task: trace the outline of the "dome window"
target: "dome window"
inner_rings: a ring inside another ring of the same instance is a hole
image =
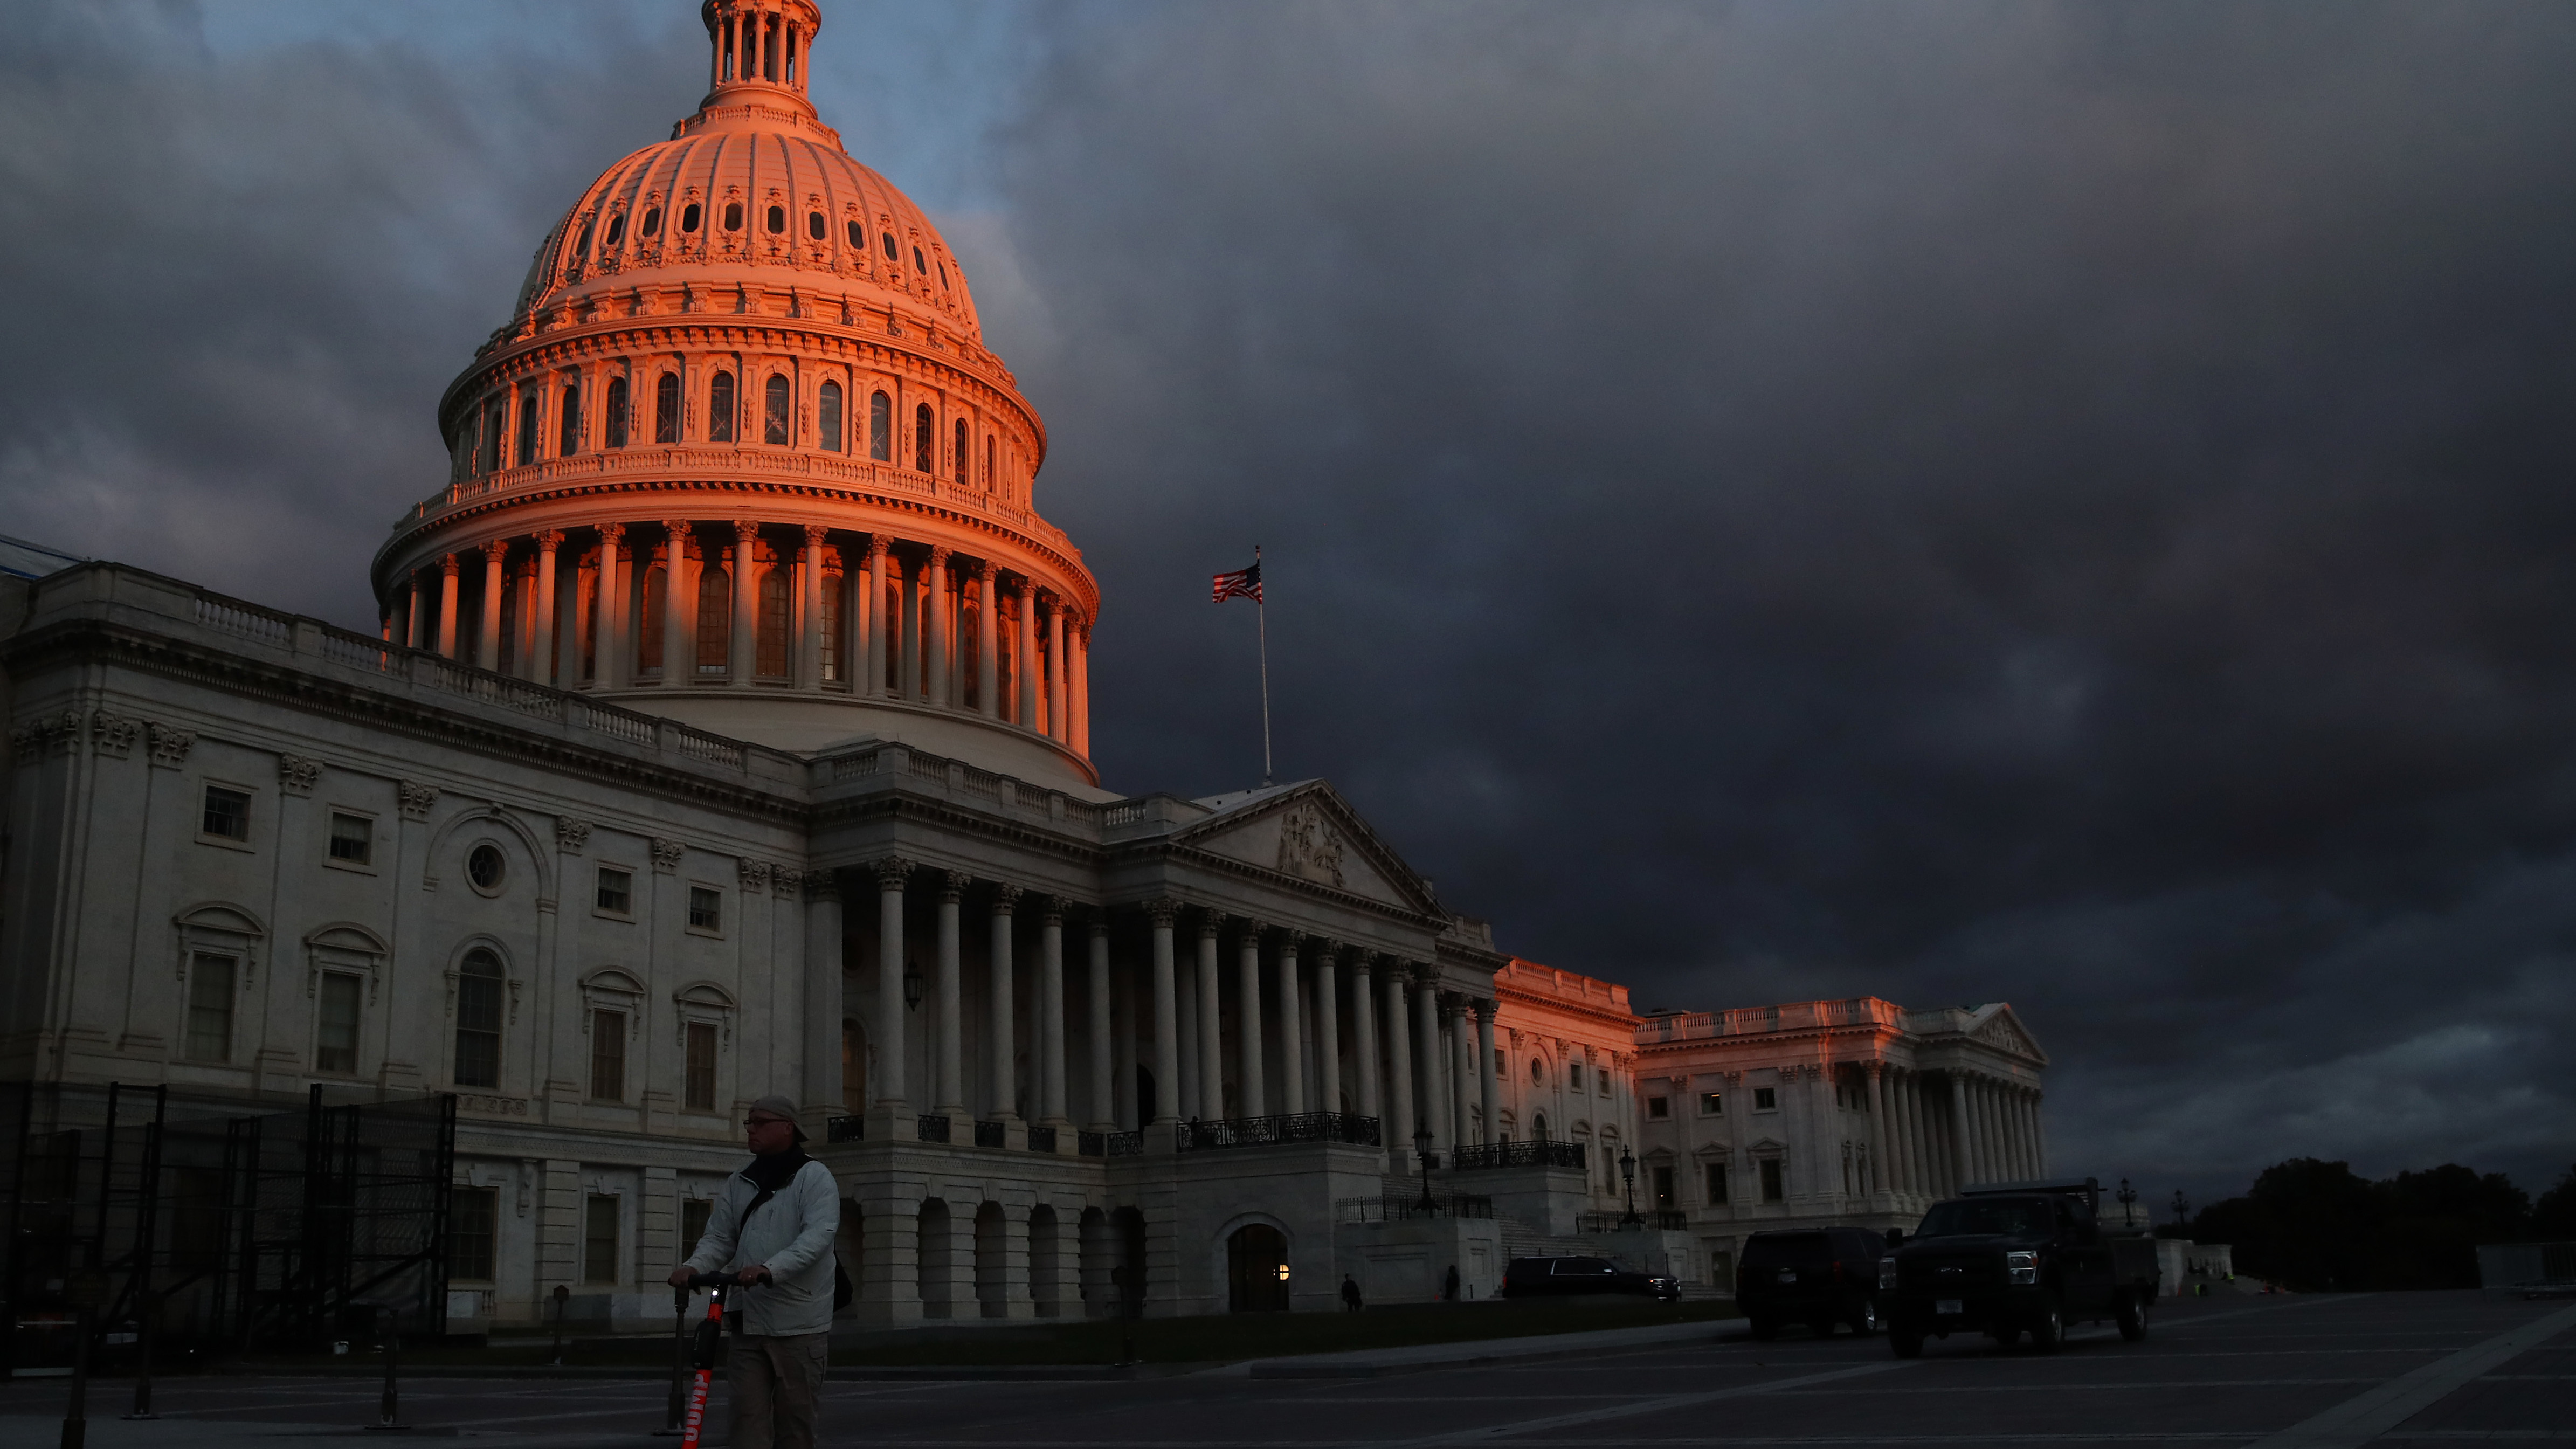
[[[558,455],[573,456],[581,452],[581,431],[582,419],[580,390],[578,384],[567,384],[562,388],[559,401],[559,440]]]
[[[517,465],[524,466],[537,461],[539,437],[539,395],[531,391],[522,395],[518,401],[518,427],[515,454]]]
[[[695,233],[700,229],[701,217],[701,208],[698,203],[690,202],[684,208],[681,216],[680,229],[683,234]]]
[[[661,207],[655,206],[647,209],[643,216],[639,229],[639,236],[648,237],[658,236],[662,215]]]
[[[585,222],[572,249],[576,256],[589,252],[592,233],[591,223]]]
[[[628,440],[629,418],[629,384],[625,378],[611,378],[606,388],[605,446],[612,449],[626,447]]]
[[[818,400],[818,424],[819,444],[824,451],[842,452],[843,408],[844,391],[838,381],[826,381],[820,386]]]
[[[935,423],[931,408],[924,402],[916,407],[915,448],[915,470],[926,474],[934,472]]]
[[[862,225],[857,219],[847,221],[846,230],[848,245],[852,250],[864,252],[866,245]]]
[[[962,485],[969,482],[970,447],[969,428],[965,420],[959,419],[954,422],[954,448],[953,465],[956,481]]]
[[[676,373],[663,372],[656,382],[654,442],[659,443],[675,443],[679,440],[680,418],[680,382]]]
[[[811,211],[808,217],[808,229],[811,240],[822,241],[828,239],[828,220],[822,211]]]
[[[764,408],[763,443],[784,446],[790,442],[790,383],[784,375],[772,374],[764,384]]]
[[[891,416],[891,399],[886,392],[879,390],[872,393],[869,409],[869,455],[875,460],[890,461],[892,441]]]
[[[786,229],[787,217],[785,209],[781,206],[773,204],[766,209],[765,219],[767,231],[772,235],[783,234]]]
[[[898,244],[893,234],[889,231],[882,234],[881,240],[885,258],[890,261],[899,261]]]
[[[621,212],[611,218],[604,237],[604,244],[610,248],[616,247],[622,240],[625,228],[625,214]]]
[[[729,442],[734,440],[735,380],[731,371],[718,371],[711,380],[709,394],[709,422],[708,437],[710,441]]]
[[[743,224],[743,208],[741,202],[728,202],[725,207],[723,215],[723,229],[729,232],[741,231]]]
[[[919,246],[915,245],[912,249],[912,257],[914,266],[917,273],[924,273],[929,270],[925,260],[924,254]]]
[[[943,263],[936,264],[936,269],[940,284],[943,290],[947,290],[949,285],[947,274]]]

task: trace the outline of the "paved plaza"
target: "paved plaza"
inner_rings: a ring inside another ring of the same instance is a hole
[[[1419,1350],[1261,1363],[1139,1381],[837,1378],[827,1389],[827,1442],[892,1449],[1332,1449],[1353,1445],[1578,1444],[1588,1449],[1737,1445],[2207,1444],[2278,1449],[2389,1443],[2576,1441],[2576,1304],[2496,1299],[2464,1292],[2193,1300],[2162,1313],[2148,1342],[2131,1346],[2101,1327],[2079,1330],[2058,1357],[1997,1348],[1983,1338],[1935,1341],[1919,1362],[1895,1361],[1883,1339],[1788,1337],[1757,1345],[1732,1321],[1679,1342],[1607,1344],[1594,1353],[1551,1343],[1546,1359],[1506,1358],[1531,1347],[1503,1340],[1441,1350],[1490,1360],[1425,1366]],[[658,1444],[663,1387],[637,1379],[426,1379],[406,1385],[405,1413],[420,1435],[522,1440],[557,1449]],[[376,1385],[359,1380],[261,1377],[167,1382],[157,1424],[92,1421],[93,1446],[228,1445],[354,1432],[374,1415]],[[37,1379],[0,1389],[0,1444],[51,1445],[65,1384]],[[125,1384],[103,1380],[94,1390],[93,1411],[121,1409]]]

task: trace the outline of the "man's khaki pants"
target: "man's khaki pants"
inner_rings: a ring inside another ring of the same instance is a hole
[[[745,1333],[733,1336],[730,1365],[732,1449],[810,1449],[815,1443],[817,1405],[827,1359],[828,1333],[778,1336]]]

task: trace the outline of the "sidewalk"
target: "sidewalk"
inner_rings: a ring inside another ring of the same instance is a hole
[[[1447,1343],[1253,1360],[1207,1371],[1207,1376],[1245,1376],[1264,1379],[1365,1378],[1449,1368],[1553,1358],[1675,1344],[1712,1343],[1748,1337],[1750,1325],[1742,1318]]]

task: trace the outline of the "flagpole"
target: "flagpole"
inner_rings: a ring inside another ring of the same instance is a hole
[[[1256,594],[1256,613],[1260,644],[1261,693],[1263,720],[1264,770],[1262,786],[1267,789],[1272,783],[1273,774],[1270,705],[1267,682],[1266,637],[1266,603],[1263,594]],[[1261,548],[1257,544],[1255,569],[1260,568]]]

